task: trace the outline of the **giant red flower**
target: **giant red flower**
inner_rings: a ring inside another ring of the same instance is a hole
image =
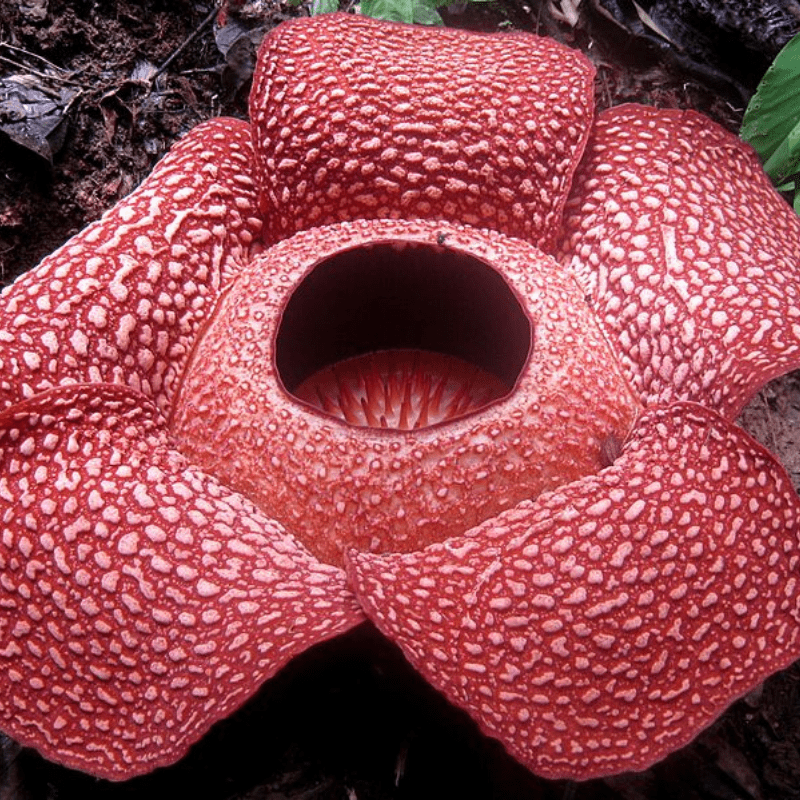
[[[341,15],[286,23],[266,37],[251,98],[251,123],[218,119],[191,130],[136,191],[4,292],[0,309],[0,728],[56,761],[117,780],[172,762],[301,650],[370,617],[425,677],[536,773],[581,778],[646,766],[690,739],[735,698],[800,654],[797,497],[781,465],[731,421],[766,380],[800,365],[800,222],[770,186],[750,149],[701,115],[628,105],[593,115],[591,65],[581,56],[538,36],[422,29]]]

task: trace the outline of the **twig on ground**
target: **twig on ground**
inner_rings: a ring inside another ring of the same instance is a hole
[[[213,20],[217,13],[217,8],[214,7],[195,30],[182,42],[155,72],[151,78],[151,85],[168,67],[177,56],[193,41],[197,38],[200,34]]]

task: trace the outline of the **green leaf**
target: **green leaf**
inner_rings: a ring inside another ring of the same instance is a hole
[[[775,184],[779,184],[797,171],[800,164],[800,114],[798,121],[781,142],[764,164],[764,169]]]
[[[760,83],[746,110],[739,137],[751,144],[765,163],[765,169],[774,183],[780,183],[797,171],[800,164],[800,34],[797,34],[780,52]]]
[[[313,16],[336,12],[339,10],[339,4],[338,0],[312,0],[310,7],[310,15]]]
[[[413,23],[427,25],[444,25],[444,21],[438,12],[435,9],[437,4],[430,4],[423,2],[414,2]]]
[[[363,14],[377,19],[413,23],[413,14],[414,0],[363,0],[360,4],[360,9]]]
[[[446,5],[452,0],[361,0],[360,10],[364,15],[379,19],[430,25],[443,25],[443,20],[435,9],[441,6]]]

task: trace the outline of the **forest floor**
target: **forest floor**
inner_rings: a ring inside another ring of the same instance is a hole
[[[436,798],[521,800],[790,800],[800,797],[800,663],[776,676],[736,704],[694,742],[648,771],[581,783],[541,780],[522,768],[415,674],[395,647],[367,625],[298,657],[232,718],[216,726],[179,764],[121,785],[100,781],[48,762],[0,735],[0,800],[207,798],[211,800],[390,800]],[[259,35],[299,10],[276,2],[249,3],[222,28],[216,24],[215,3],[188,1],[0,0],[0,132],[0,200],[0,285],[21,274],[133,189],[179,136],[204,119],[219,115],[245,117],[250,74]],[[446,24],[483,30],[521,29],[551,36],[586,52],[598,68],[597,101],[600,108],[628,101],[701,110],[736,133],[748,98],[778,48],[800,27],[795,0],[742,4],[761,10],[761,29],[748,18],[736,25],[721,12],[710,20],[704,0],[673,0],[677,18],[657,17],[663,2],[642,2],[652,15],[643,19],[630,1],[500,0],[445,12]],[[795,479],[800,475],[800,382],[795,375],[769,385],[748,408],[743,423],[781,457]],[[23,131],[18,102],[38,119]]]

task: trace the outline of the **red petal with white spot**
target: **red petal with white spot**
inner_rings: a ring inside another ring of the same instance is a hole
[[[770,184],[751,148],[704,116],[690,111],[667,111],[627,104],[599,114],[565,210],[562,260],[571,263],[628,370],[632,382],[646,406],[686,399],[713,406],[728,419],[734,418],[749,399],[768,380],[800,365],[800,220]]]
[[[575,167],[583,151],[593,115],[593,67],[583,55],[548,39],[524,33],[478,34],[460,30],[398,24],[355,15],[331,14],[285,22],[267,36],[259,55],[250,104],[267,240],[273,241],[314,226],[359,218],[432,218],[477,225],[524,238],[547,249],[552,244]]]
[[[361,622],[362,615],[339,570],[319,563],[276,523],[240,496],[190,465],[169,446],[162,417],[143,396],[122,387],[87,385],[57,388],[0,413],[0,516],[3,522],[0,546],[0,727],[17,740],[62,763],[109,779],[123,779],[175,761],[217,720],[228,715],[294,655]]]
[[[3,292],[0,313],[0,409],[62,383],[108,382],[130,386],[153,398],[162,409],[166,407],[198,331],[222,289],[248,259],[261,227],[252,175],[250,125],[234,119],[218,119],[195,127],[160,163],[139,188]]]
[[[410,555],[380,556],[351,552],[350,574],[365,612],[387,636],[399,644],[413,665],[534,772],[548,777],[581,779],[644,768],[689,741],[732,701],[800,655],[798,498],[783,468],[754,440],[713,412],[690,402],[646,413],[616,463],[608,469],[504,513],[460,537]]]

